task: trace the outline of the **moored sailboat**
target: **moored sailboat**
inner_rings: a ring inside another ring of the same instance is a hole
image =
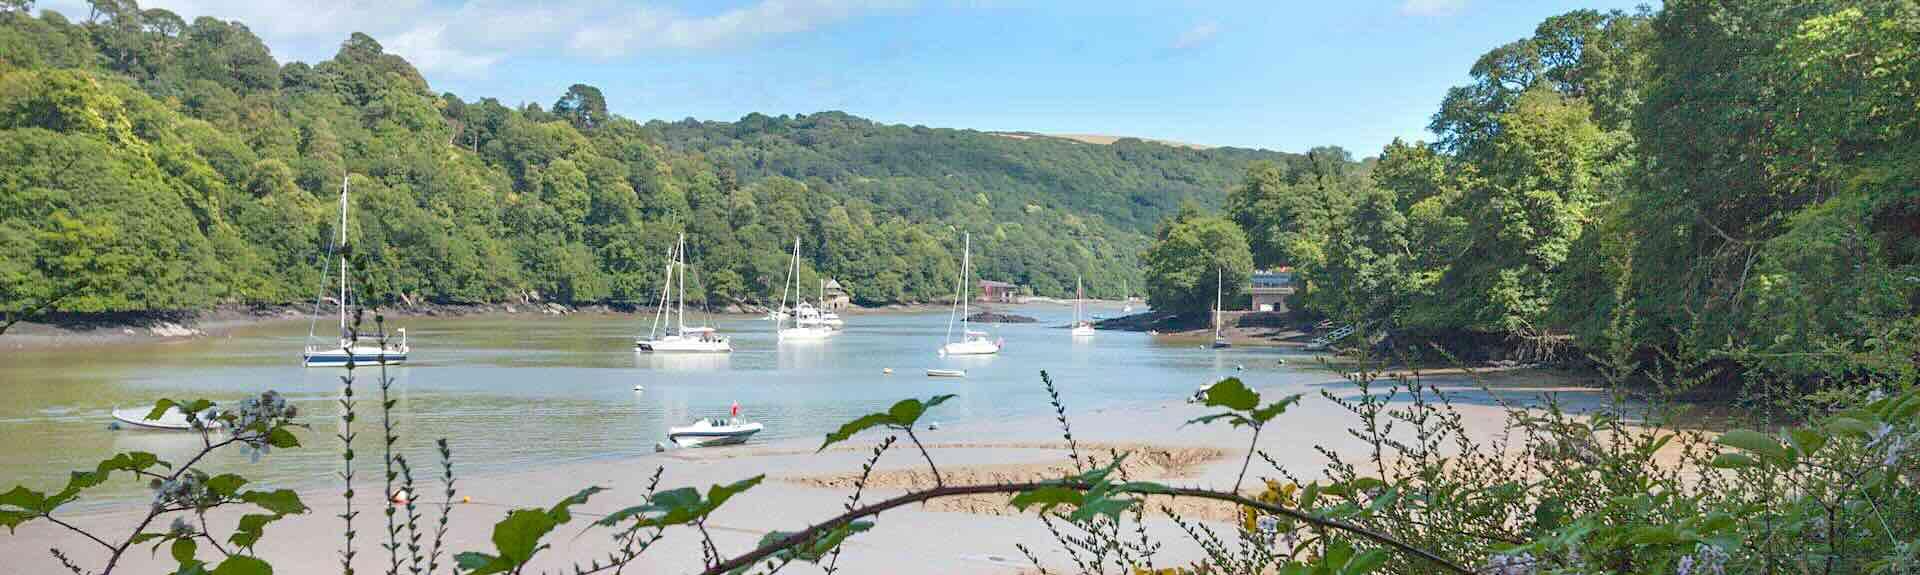
[[[1223,335],[1221,318],[1222,304],[1223,271],[1217,269],[1216,299],[1213,311],[1213,335],[1211,347],[1217,349],[1232,347],[1230,339]]]
[[[791,317],[794,322],[794,327],[785,327],[788,315],[781,315],[776,320],[776,331],[779,341],[814,341],[825,340],[833,334],[833,330],[825,321],[819,309],[804,300],[803,287],[798,283],[800,239],[796,236],[788,280],[783,286],[782,309],[786,309],[786,296],[790,287],[797,303],[792,306]]]
[[[1091,322],[1084,319],[1084,304],[1085,300],[1084,287],[1081,278],[1076,277],[1076,296],[1074,312],[1074,322],[1071,329],[1071,336],[1078,338],[1091,337],[1095,334],[1095,330]]]
[[[958,284],[954,312],[950,312],[947,337],[947,341],[939,350],[940,355],[946,356],[969,355],[989,355],[996,354],[1002,349],[1002,342],[989,339],[986,332],[972,330],[970,326],[967,285],[970,279],[970,233],[965,236],[963,247],[963,264]],[[956,341],[953,337],[953,315],[956,311],[960,319],[962,338]]]
[[[339,324],[339,337],[337,346],[313,344],[319,309],[324,296],[316,297],[315,312],[310,324],[308,342],[303,352],[303,365],[310,367],[328,367],[353,365],[396,364],[405,362],[410,350],[404,328],[396,330],[399,342],[389,342],[383,333],[372,339],[360,337],[349,330],[348,313],[350,306],[348,287],[348,271],[346,254],[349,181],[344,176],[340,200],[339,239],[335,249],[339,252],[339,267],[340,277],[337,297]]]
[[[688,327],[685,322],[685,302],[686,258],[685,235],[681,234],[676,244],[669,249],[668,265],[662,288],[660,304],[657,308],[653,326],[647,338],[636,338],[635,346],[638,351],[653,353],[728,353],[733,351],[729,338],[719,335],[716,328],[709,326]],[[670,325],[674,327],[671,333],[660,335],[663,329]],[[677,299],[675,292],[676,275],[678,280]]]

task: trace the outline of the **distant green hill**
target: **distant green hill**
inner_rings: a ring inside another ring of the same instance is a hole
[[[598,89],[577,84],[547,109],[435,93],[411,64],[357,33],[329,61],[280,64],[244,25],[207,18],[186,22],[168,11],[112,6],[91,23],[76,23],[55,12],[0,12],[0,244],[11,257],[0,263],[0,300],[8,312],[173,310],[227,303],[285,303],[309,300],[321,288],[325,256],[338,233],[336,203],[343,179],[351,179],[350,251],[360,298],[379,303],[507,301],[531,297],[574,303],[651,301],[671,238],[688,232],[695,272],[690,290],[715,302],[777,300],[794,236],[803,238],[802,286],[834,276],[862,302],[945,301],[953,291],[962,232],[972,232],[981,276],[1029,285],[1040,295],[1066,295],[1081,275],[1094,296],[1118,296],[1123,282],[1141,291],[1138,258],[1155,223],[1185,201],[1217,207],[1251,162],[1283,154],[1227,148],[1195,149],[1124,139],[1103,146],[1056,138],[1017,139],[983,132],[880,124],[835,111],[787,118],[752,114],[736,122],[638,122],[609,113]]]

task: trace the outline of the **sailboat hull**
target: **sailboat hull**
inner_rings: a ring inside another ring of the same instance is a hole
[[[704,340],[669,336],[658,340],[636,340],[635,345],[637,351],[652,353],[729,353],[733,351],[729,340]]]
[[[1095,335],[1095,329],[1089,325],[1075,326],[1071,331],[1072,337],[1091,337]]]
[[[303,354],[303,364],[308,367],[342,367],[351,363],[356,366],[365,365],[392,365],[405,363],[408,357],[406,348],[390,349],[368,346],[356,346],[351,348],[309,348]]]
[[[1002,349],[1000,345],[992,341],[976,340],[948,343],[941,348],[941,354],[949,356],[978,355],[991,355],[996,354]]]
[[[823,326],[794,327],[782,329],[778,332],[778,336],[781,341],[818,341],[827,339],[833,335],[833,330]]]

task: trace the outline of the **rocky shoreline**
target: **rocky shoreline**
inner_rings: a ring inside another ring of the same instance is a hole
[[[213,335],[234,328],[268,322],[304,320],[310,317],[311,304],[244,305],[228,304],[200,310],[101,313],[91,314],[61,313],[16,324],[0,336],[0,349],[20,349],[181,341]],[[534,302],[457,304],[431,303],[369,309],[368,314],[380,313],[394,319],[414,317],[449,318],[495,315],[637,314],[651,312],[651,307],[613,304],[565,305],[560,302]],[[945,307],[920,303],[895,303],[873,307],[855,307],[844,311],[852,314],[906,312]],[[715,309],[717,313],[741,315],[763,315],[769,308],[757,305],[736,303]],[[333,317],[330,311],[322,317]]]

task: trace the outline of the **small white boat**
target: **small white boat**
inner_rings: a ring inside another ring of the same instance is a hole
[[[733,351],[729,338],[719,335],[715,328],[708,326],[687,327],[685,320],[685,279],[687,274],[685,256],[685,235],[681,234],[677,243],[670,251],[659,305],[656,309],[656,316],[648,337],[635,339],[635,350],[650,353],[728,353]],[[658,335],[667,327],[676,323],[676,333]],[[676,305],[674,284],[677,275],[678,282],[678,299]]]
[[[828,327],[835,330],[843,329],[845,325],[845,321],[835,312],[828,311],[821,313],[821,322]]]
[[[965,378],[967,371],[957,369],[926,369],[926,376],[931,377]]]
[[[696,421],[690,425],[670,428],[668,439],[681,447],[694,447],[741,444],[763,429],[763,425],[757,422],[741,422],[736,419],[709,418]]]
[[[151,408],[114,409],[111,414],[116,421],[138,428],[161,430],[192,430],[185,413],[177,407],[171,407],[157,419],[148,419],[147,415],[151,412]],[[201,420],[208,423],[208,427],[218,429],[222,424],[218,421],[207,421],[215,416],[212,409],[200,413]]]

